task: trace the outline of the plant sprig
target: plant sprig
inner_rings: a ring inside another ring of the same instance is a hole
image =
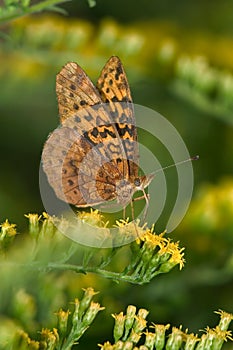
[[[150,312],[146,309],[142,308],[138,309],[133,305],[128,305],[125,315],[122,311],[118,314],[112,315],[115,320],[113,331],[113,335],[114,341],[112,345],[108,340],[102,345],[98,346],[103,350],[119,350],[123,349],[136,350],[182,350],[205,350],[207,349],[218,350],[222,349],[223,343],[227,341],[233,341],[231,331],[228,330],[230,324],[233,319],[233,315],[224,311],[220,310],[216,313],[220,315],[220,320],[218,325],[213,328],[207,327],[202,335],[192,333],[188,333],[188,330],[183,331],[181,327],[171,327],[169,323],[165,325],[152,323],[148,325],[147,317]],[[57,320],[57,324],[53,329],[43,328],[39,333],[40,335],[38,340],[33,340],[21,329],[16,331],[5,350],[11,349],[24,350],[48,349],[49,350],[71,350],[93,322],[99,312],[104,309],[100,304],[93,301],[93,297],[97,294],[91,287],[84,289],[84,293],[81,299],[76,298],[73,303],[74,305],[73,311],[60,309],[56,312]]]
[[[119,281],[123,281],[141,285],[149,282],[159,274],[168,272],[177,265],[182,268],[184,264],[183,249],[178,244],[165,237],[165,232],[159,235],[154,233],[152,229],[139,226],[139,223],[135,223],[122,220],[117,222],[116,225],[119,233],[118,238],[119,242],[124,241],[125,237],[133,237],[130,243],[124,246],[114,244],[108,248],[95,248],[87,246],[83,246],[65,237],[58,229],[66,224],[60,219],[48,215],[45,212],[42,216],[35,214],[29,214],[25,216],[29,219],[29,233],[27,245],[31,246],[29,251],[24,251],[24,244],[20,247],[23,260],[15,262],[11,257],[11,247],[14,247],[13,239],[16,234],[15,226],[11,224],[7,221],[1,225],[2,229],[2,234],[0,231],[1,244],[8,259],[1,259],[2,266],[15,266],[29,270],[48,271],[54,270],[63,271],[71,270],[76,272],[85,274],[91,272],[112,280]],[[90,213],[79,213],[79,220],[89,224],[83,228],[92,226],[96,232],[98,228],[104,228],[108,230],[102,216],[96,211],[91,210]],[[79,226],[74,233],[78,236],[81,232]],[[127,259],[123,258],[122,251],[125,257],[125,249],[128,249]],[[140,232],[140,236],[135,236],[135,229]],[[12,238],[12,230],[15,232]],[[118,266],[116,269],[116,261]]]
[[[69,0],[44,0],[39,2],[35,4],[31,4],[31,0],[4,0],[4,2],[3,6],[0,6],[0,24],[2,24],[20,17],[31,14],[40,12],[45,10],[52,11],[60,12],[61,13],[66,14],[65,10],[58,6],[59,5],[66,2],[71,1]],[[89,6],[91,7],[95,6],[95,0],[88,0]]]
[[[220,350],[225,340],[232,340],[231,333],[228,329],[230,323],[233,319],[233,315],[221,310],[217,312],[220,316],[220,323],[214,328],[206,327],[205,333],[200,337],[196,334],[190,333],[186,330],[182,332],[182,326],[178,327],[172,327],[171,332],[166,334],[170,327],[170,324],[165,325],[152,323],[148,328],[146,318],[149,312],[145,309],[140,309],[137,311],[136,306],[130,305],[127,308],[125,316],[122,311],[118,314],[112,315],[115,320],[113,335],[115,343],[113,345],[108,341],[101,345],[100,346],[102,350],[116,350],[120,349],[141,350],[164,350],[178,350],[182,349],[187,350],[205,350],[209,349],[216,350]]]
[[[77,297],[73,302],[74,306],[74,310],[72,312],[68,310],[59,309],[56,314],[57,318],[57,326],[51,330],[46,328],[43,328],[40,333],[40,339],[37,341],[30,339],[28,335],[22,330],[17,331],[12,341],[12,344],[9,344],[9,349],[14,349],[21,350],[32,349],[65,350],[71,349],[83,335],[92,323],[99,312],[104,309],[100,304],[93,301],[93,296],[97,293],[91,288],[84,289],[84,294],[80,301]]]

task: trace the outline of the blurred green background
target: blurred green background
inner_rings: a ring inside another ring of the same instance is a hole
[[[123,62],[131,88],[134,102],[154,109],[171,121],[184,140],[191,155],[200,154],[200,160],[194,164],[195,183],[193,199],[189,211],[181,224],[170,236],[181,241],[181,245],[186,247],[186,268],[181,272],[175,271],[145,286],[118,285],[93,276],[81,277],[71,274],[70,278],[51,275],[51,286],[58,277],[67,291],[53,291],[62,295],[59,301],[69,300],[82,287],[90,285],[101,291],[102,302],[109,312],[118,312],[129,303],[148,308],[151,321],[162,323],[170,322],[175,325],[181,324],[195,332],[207,325],[215,325],[218,316],[213,316],[213,311],[221,308],[233,313],[233,116],[233,2],[229,0],[217,1],[144,1],[120,0],[116,2],[107,0],[97,1],[95,8],[90,8],[86,1],[67,2],[63,7],[67,12],[67,16],[49,13],[27,17],[2,25],[2,35],[0,40],[0,123],[1,127],[0,218],[2,223],[6,218],[17,224],[19,232],[24,232],[28,226],[24,214],[30,212],[43,212],[43,206],[40,196],[38,178],[41,152],[47,136],[59,124],[55,91],[55,75],[67,61],[76,61],[84,68],[92,80],[96,81],[102,67],[110,56],[118,55]],[[109,337],[110,323],[103,331],[101,321],[85,337],[91,348]],[[15,289],[22,288],[33,294],[29,281],[16,282]],[[37,326],[50,321],[40,316],[44,313],[34,312]],[[10,317],[12,311],[2,302],[1,311]],[[156,155],[156,146],[151,148]],[[41,308],[46,308],[42,301]],[[161,160],[167,166],[166,160]],[[53,292],[48,298],[52,299]]]

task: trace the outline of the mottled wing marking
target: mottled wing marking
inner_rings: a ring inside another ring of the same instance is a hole
[[[88,106],[96,105],[102,103],[101,98],[99,93],[91,81],[85,73],[80,66],[73,62],[69,62],[62,69],[57,76],[56,81],[56,89],[60,119],[61,123],[62,123],[74,113]],[[85,122],[85,119],[82,121]]]
[[[109,103],[111,112],[111,117],[116,125],[116,128],[120,137],[123,141],[125,156],[128,161],[129,171],[129,176],[137,177],[138,173],[139,153],[137,141],[137,133],[136,124],[133,107],[131,94],[125,71],[119,58],[113,55],[109,60],[104,67],[98,80],[97,87],[104,102]]]
[[[111,200],[116,198],[116,190],[115,185],[116,181],[122,177],[121,173],[116,168],[112,162],[104,163],[101,167],[102,159],[102,155],[97,151],[93,150],[89,142],[75,131],[70,128],[63,127],[54,131],[45,144],[42,155],[43,167],[47,175],[50,184],[54,190],[58,198],[71,204],[82,207],[99,204],[107,200]],[[88,156],[88,151],[94,152]],[[85,163],[82,162],[85,158]]]
[[[57,94],[60,118],[62,124],[75,129],[79,134],[83,134],[86,139],[93,146],[101,144],[104,146],[104,142],[108,142],[103,150],[98,149],[108,161],[115,157],[112,153],[111,145],[111,141],[118,138],[118,133],[105,104],[104,104],[98,91],[81,67],[75,63],[72,62],[65,65],[57,76],[56,85],[56,90]],[[124,150],[119,139],[113,143],[117,159]]]

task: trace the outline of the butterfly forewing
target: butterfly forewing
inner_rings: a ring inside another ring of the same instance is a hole
[[[98,91],[81,67],[72,62],[65,65],[59,74],[57,75],[56,88],[61,123],[66,126],[73,128],[81,135],[82,134],[93,147],[107,141],[112,141],[113,139],[117,139],[118,135],[115,125],[112,121],[109,111],[106,104],[104,104]],[[99,149],[106,160],[111,161],[113,154],[106,146],[103,151]],[[114,147],[119,155],[122,151],[122,146],[119,139],[118,142],[114,141]]]
[[[98,80],[97,87],[104,102],[109,103],[111,117],[116,126],[119,137],[123,140],[125,159],[127,159],[129,167],[129,176],[137,177],[138,173],[139,153],[137,139],[137,133],[136,124],[133,106],[131,94],[127,78],[122,64],[119,58],[113,55],[109,60],[104,67]]]
[[[82,109],[86,106],[90,106],[101,103],[101,98],[98,91],[93,84],[81,67],[74,62],[70,62],[65,65],[57,76],[56,79],[56,90],[58,102],[58,106],[60,118],[61,123],[68,118],[75,112]]]

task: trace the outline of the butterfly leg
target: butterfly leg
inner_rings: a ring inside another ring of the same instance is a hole
[[[144,223],[146,219],[148,211],[149,205],[149,194],[146,194],[145,190],[144,189],[142,190],[143,192],[146,203],[142,219],[142,223]]]
[[[126,220],[126,206],[124,206],[123,209],[123,220]]]
[[[138,238],[140,237],[138,231],[135,221],[134,209],[133,200],[134,202],[133,198],[130,202],[131,207],[132,221],[133,221],[135,230],[137,237]]]
[[[146,193],[144,189],[141,191],[143,192],[143,196],[137,197],[132,199],[132,201],[136,201],[140,200],[145,199],[146,203],[146,204],[143,215],[141,222],[144,223],[148,212],[149,204],[149,194]]]
[[[137,197],[132,199],[133,201],[137,201],[141,200],[145,198],[144,194],[143,196]]]
[[[133,202],[133,198],[130,202],[131,207],[132,221],[136,220],[135,219],[134,210]]]

